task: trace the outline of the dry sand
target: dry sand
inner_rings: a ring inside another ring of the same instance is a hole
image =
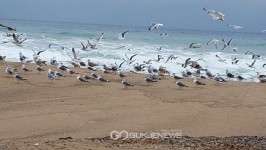
[[[119,131],[123,130],[141,133],[159,132],[163,129],[167,130],[176,129],[181,129],[183,135],[192,136],[216,136],[220,137],[233,136],[262,136],[266,135],[266,84],[259,83],[229,82],[216,86],[214,81],[210,80],[202,80],[207,86],[196,87],[190,78],[181,81],[190,87],[179,90],[177,89],[174,79],[168,76],[156,83],[149,85],[143,81],[145,75],[139,74],[127,73],[127,80],[136,86],[124,88],[118,75],[102,75],[112,82],[102,84],[95,80],[91,80],[87,83],[82,84],[77,81],[75,75],[70,75],[66,72],[64,73],[67,77],[56,80],[51,83],[47,78],[47,72],[38,73],[35,69],[35,65],[26,65],[33,71],[25,73],[21,71],[21,63],[15,63],[5,62],[0,65],[0,144],[0,149],[5,147],[5,143],[11,144],[14,150],[16,146],[20,149],[30,149],[31,146],[34,147],[32,143],[39,143],[56,140],[61,137],[70,137],[77,139],[108,136],[111,131],[115,130]],[[13,77],[3,72],[8,64],[16,67],[22,76],[28,79],[28,80],[19,84]],[[90,70],[78,69],[72,69],[81,73],[86,72],[90,73]],[[45,69],[57,70],[56,66],[44,66]],[[59,140],[58,145],[63,144]],[[68,143],[68,149],[72,147]],[[56,149],[54,146],[50,149]]]

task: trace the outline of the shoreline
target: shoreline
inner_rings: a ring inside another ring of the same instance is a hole
[[[21,63],[7,62],[0,63],[0,89],[1,101],[0,112],[0,141],[6,142],[10,140],[15,142],[25,138],[27,142],[31,142],[36,141],[40,142],[57,140],[62,137],[72,137],[75,139],[81,139],[91,137],[103,137],[108,136],[111,131],[116,130],[120,131],[125,130],[132,132],[157,132],[161,130],[182,129],[182,135],[195,137],[208,136],[224,137],[233,136],[266,136],[266,120],[264,116],[266,112],[266,97],[264,93],[266,88],[266,84],[262,83],[238,82],[232,81],[216,86],[213,80],[205,79],[199,80],[207,84],[206,86],[196,87],[193,83],[191,78],[180,80],[190,87],[180,90],[176,87],[175,80],[171,77],[167,76],[156,83],[148,85],[144,80],[145,74],[136,74],[126,73],[126,79],[135,86],[126,88],[121,84],[121,80],[118,75],[98,73],[112,82],[102,84],[95,80],[89,80],[89,83],[79,83],[74,75],[70,75],[66,72],[63,73],[68,77],[57,79],[51,83],[47,78],[47,71],[43,72],[39,73],[35,70],[35,64],[26,64],[32,72],[25,73],[20,70]],[[9,63],[13,66],[17,66],[19,73],[28,80],[19,84],[13,77],[3,73]],[[90,70],[73,68],[73,70],[82,73],[86,72],[91,74]],[[46,70],[50,69],[55,70],[57,66],[43,66]]]

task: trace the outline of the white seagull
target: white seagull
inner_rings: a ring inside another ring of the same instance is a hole
[[[155,22],[153,23],[151,23],[150,27],[149,25],[149,30],[157,29],[161,26],[163,26],[163,24]]]
[[[204,8],[202,9],[207,12],[212,18],[214,20],[219,20],[224,21],[224,17],[225,15],[220,12],[213,10],[208,10]]]
[[[243,27],[236,25],[226,25],[233,28],[234,29],[242,29]]]
[[[217,50],[218,46],[218,44],[219,40],[217,39],[212,39],[208,41],[207,44],[208,46],[210,43],[214,43],[214,44]]]

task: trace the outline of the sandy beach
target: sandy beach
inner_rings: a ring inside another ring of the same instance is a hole
[[[26,64],[33,71],[25,73],[21,71],[21,63],[4,62],[0,64],[0,97],[0,149],[60,149],[60,145],[64,145],[69,140],[57,140],[63,137],[69,137],[74,138],[67,145],[67,149],[77,149],[88,144],[93,149],[107,149],[106,145],[100,146],[96,143],[87,143],[83,144],[81,139],[88,138],[97,138],[108,137],[111,131],[115,130],[120,131],[125,130],[131,132],[145,133],[158,132],[162,130],[181,129],[182,135],[191,137],[212,136],[220,137],[237,136],[266,136],[266,94],[264,93],[266,89],[266,84],[258,83],[236,82],[231,81],[217,86],[214,81],[209,79],[201,80],[207,86],[195,86],[190,77],[181,81],[189,86],[180,90],[176,87],[175,81],[172,77],[167,76],[156,83],[148,84],[144,82],[144,74],[126,73],[128,81],[135,86],[126,88],[121,84],[121,80],[118,75],[110,74],[103,74],[100,70],[98,73],[112,82],[102,84],[96,80],[91,80],[87,83],[81,83],[76,79],[76,75],[71,75],[66,72],[63,72],[67,77],[57,79],[51,82],[47,79],[47,71],[39,73],[35,70],[35,64]],[[8,64],[18,69],[18,73],[28,79],[19,83],[10,75],[4,73],[4,71]],[[92,73],[88,70],[73,68],[73,70],[82,74],[85,72]],[[42,66],[46,69],[58,70],[56,66]],[[54,146],[46,147],[52,142]],[[39,147],[33,144],[36,143],[40,144]]]

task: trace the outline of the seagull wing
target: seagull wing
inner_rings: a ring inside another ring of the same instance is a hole
[[[37,55],[41,54],[41,53],[45,51],[38,51]]]
[[[228,41],[227,46],[229,46],[233,38],[231,38],[229,42]]]
[[[256,61],[256,59],[255,59],[250,66],[251,67],[253,67]]]
[[[13,33],[13,37],[14,41],[18,44],[20,43],[18,39],[17,40],[17,36]]]
[[[125,38],[125,34],[129,32],[130,31],[126,31],[121,34],[123,38]]]
[[[130,59],[131,60],[138,54],[135,54],[131,56]]]
[[[23,39],[25,40],[20,41],[20,44],[27,40],[27,38]]]
[[[75,60],[76,58],[77,60],[77,55],[74,48],[72,48],[72,52]]]
[[[125,61],[124,60],[121,64],[120,62],[119,68],[121,68]]]

